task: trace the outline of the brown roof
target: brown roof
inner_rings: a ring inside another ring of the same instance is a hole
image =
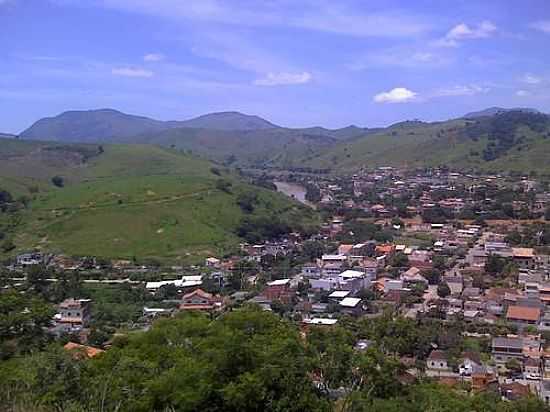
[[[541,309],[539,308],[519,306],[509,306],[506,317],[509,319],[515,320],[534,321],[538,321],[540,317],[541,313]]]
[[[211,294],[206,292],[201,289],[197,289],[185,295],[181,298],[184,299],[197,295],[198,295],[206,299],[212,299],[215,297]]]
[[[445,352],[441,350],[433,350],[428,357],[428,359],[442,360],[446,360],[447,358],[447,356]]]
[[[514,257],[525,258],[533,258],[534,256],[534,249],[532,248],[512,248],[513,254]]]

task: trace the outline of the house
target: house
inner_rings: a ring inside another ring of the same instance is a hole
[[[339,303],[340,311],[348,314],[353,316],[357,316],[361,314],[362,310],[362,306],[361,299],[359,298],[346,297]]]
[[[224,307],[223,299],[220,297],[206,292],[201,289],[198,289],[186,294],[182,297],[179,309],[185,311],[189,310],[200,311],[221,311]]]
[[[218,259],[214,257],[208,257],[205,261],[205,266],[208,267],[218,268],[220,265],[221,261]]]
[[[536,265],[535,253],[533,248],[512,248],[512,254],[514,263],[521,269],[535,269]]]
[[[537,325],[541,317],[541,309],[537,307],[517,306],[509,306],[506,315],[506,320],[520,327],[524,327],[530,325]]]
[[[517,382],[508,383],[502,384],[500,388],[501,390],[501,395],[508,400],[512,401],[517,400],[529,396],[530,392],[529,387],[521,384]]]
[[[290,287],[291,279],[281,279],[269,282],[268,281],[266,288],[262,291],[261,296],[265,297],[269,301],[279,300],[284,303],[289,303],[292,299],[294,293]]]
[[[426,368],[426,375],[432,377],[449,377],[458,376],[452,370],[448,363],[448,358],[445,352],[441,350],[433,350],[430,354],[427,359]]]
[[[401,280],[406,283],[421,283],[425,285],[429,284],[428,283],[427,279],[423,276],[422,276],[420,272],[422,272],[418,268],[413,266],[401,275]]]
[[[308,318],[302,320],[302,330],[307,331],[311,325],[312,326],[329,327],[336,325],[338,321],[337,319],[325,318]]]
[[[67,332],[76,331],[87,327],[91,319],[91,299],[77,299],[69,298],[60,303],[59,308],[59,314],[55,316],[57,323],[61,330]]]
[[[42,264],[44,260],[44,257],[42,253],[24,253],[26,254],[21,254],[16,257],[16,264],[19,266],[29,266]]]
[[[523,345],[524,347],[523,339],[519,338],[497,337],[492,339],[492,356],[499,369],[504,369],[504,365],[508,360],[513,358],[522,360],[523,356]]]
[[[339,302],[349,296],[351,292],[346,290],[337,290],[333,292],[328,296],[328,299],[337,302]]]

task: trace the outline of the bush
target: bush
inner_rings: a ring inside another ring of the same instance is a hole
[[[224,179],[218,179],[216,182],[216,189],[217,189],[230,194],[231,192],[232,183]]]
[[[64,187],[64,181],[63,177],[57,175],[57,176],[52,177],[51,182],[52,180],[53,185],[60,188]]]

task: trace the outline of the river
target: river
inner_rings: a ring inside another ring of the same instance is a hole
[[[313,205],[305,199],[306,191],[305,187],[297,184],[293,183],[278,181],[274,181],[278,191],[287,195],[288,196],[293,198],[309,206]]]

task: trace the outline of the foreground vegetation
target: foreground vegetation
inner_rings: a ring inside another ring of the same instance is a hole
[[[22,327],[39,322],[44,325],[45,315],[49,315],[47,305],[38,298],[30,298],[12,293],[0,294],[0,338],[2,346],[11,345],[17,351],[3,352],[0,368],[0,403],[2,410],[15,411],[252,411],[520,411],[544,411],[545,407],[533,397],[514,402],[501,401],[498,394],[490,392],[475,394],[463,389],[449,389],[421,379],[415,382],[405,378],[404,368],[395,356],[407,353],[439,330],[436,326],[425,325],[415,328],[409,320],[385,318],[367,323],[344,322],[343,326],[326,330],[314,328],[303,339],[294,323],[251,307],[235,310],[213,320],[206,315],[190,314],[157,321],[149,331],[117,336],[107,351],[91,359],[66,352],[58,343],[49,343],[41,328]],[[358,351],[353,348],[355,339],[361,336],[373,339],[377,346],[366,351]],[[16,321],[21,328],[13,329],[9,315],[25,305],[33,308]],[[452,328],[440,341],[460,346],[460,342],[451,342]]]

